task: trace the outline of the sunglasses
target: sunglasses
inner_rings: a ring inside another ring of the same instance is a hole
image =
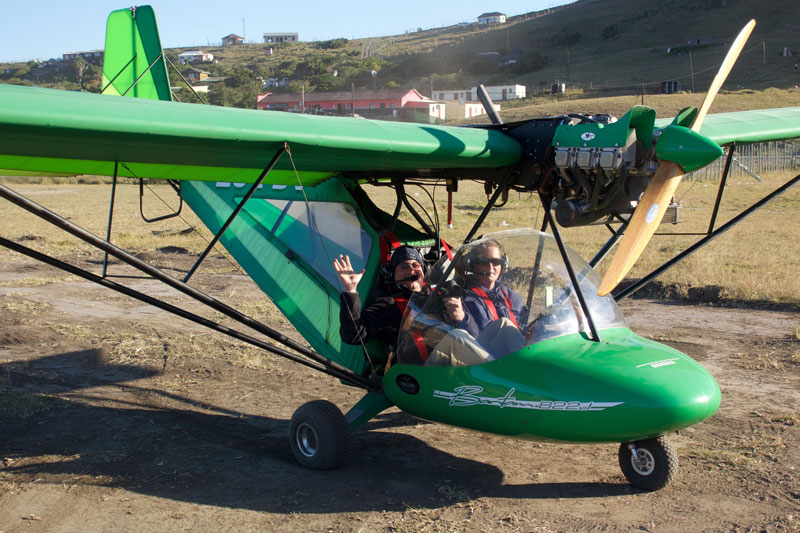
[[[407,270],[417,269],[421,269],[423,267],[422,266],[419,262],[415,261],[407,261],[397,265],[398,268],[401,268]]]
[[[476,258],[473,262],[477,265],[485,266],[489,264],[496,266],[502,266],[504,262],[502,258]]]

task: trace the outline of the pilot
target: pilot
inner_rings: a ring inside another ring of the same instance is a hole
[[[404,311],[410,297],[413,293],[422,289],[424,270],[424,261],[419,251],[411,246],[400,246],[393,253],[387,268],[387,281],[375,290],[363,308],[357,289],[365,271],[354,273],[349,256],[341,254],[334,260],[333,265],[342,283],[343,291],[340,296],[340,334],[344,343],[357,345],[372,339],[379,339],[390,349],[395,346]]]
[[[520,349],[525,343],[523,333],[519,330],[527,324],[528,310],[524,305],[522,296],[502,283],[500,279],[508,267],[508,259],[502,246],[497,240],[487,240],[473,247],[465,259],[465,273],[467,277],[467,291],[463,298],[463,306],[465,317],[462,323],[494,357],[499,357]]]

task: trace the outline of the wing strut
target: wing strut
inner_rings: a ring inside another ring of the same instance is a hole
[[[37,260],[126,295],[211,329],[270,352],[281,356],[355,385],[370,388],[369,384],[362,378],[363,382],[354,380],[352,374],[346,374],[324,365],[304,358],[238,331],[222,325],[158,299],[145,294],[49,256],[4,238],[0,236],[0,245]]]
[[[677,255],[614,296],[615,301],[619,301],[629,296],[642,288],[651,281],[670,268],[707,244],[771,201],[785,192],[800,181],[800,174],[792,179],[743,211],[716,230],[714,228],[715,221],[722,195],[722,188],[727,178],[729,164],[727,164],[723,176],[708,231],[704,234],[700,233],[705,236]],[[728,161],[730,162],[734,148],[732,146]]]
[[[0,183],[0,196],[44,220],[126,263],[190,297],[242,324],[291,349],[333,372],[337,377],[346,375],[346,381],[371,390],[376,388],[375,384],[349,369],[300,344],[277,331],[243,314],[235,309],[173,277],[100,238],[42,206],[35,203]],[[103,280],[105,286],[114,282]]]
[[[599,343],[601,340],[579,282],[570,261],[556,224],[552,217],[552,213],[546,198],[541,192],[540,194],[540,200],[545,207],[544,212],[546,220],[547,219],[558,248],[583,312],[590,329],[592,340]]]
[[[235,219],[256,190],[260,187],[262,182],[272,169],[281,157],[288,149],[288,143],[284,142],[255,182],[253,183],[248,191],[213,238],[195,263],[187,273],[183,280],[186,283],[213,248],[230,225]]]
[[[498,199],[506,188],[511,182],[515,173],[515,169],[511,168],[507,173],[491,197],[463,242],[465,244],[471,241],[481,226],[492,207],[494,207]]]

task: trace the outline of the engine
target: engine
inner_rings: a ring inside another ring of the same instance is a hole
[[[615,216],[626,216],[634,211],[638,199],[656,170],[657,164],[654,158],[652,117],[633,116],[629,113],[619,120],[607,115],[572,115],[556,129],[552,142],[554,158],[554,169],[542,185],[543,189],[553,198],[553,209],[558,223],[565,227],[607,222]]]

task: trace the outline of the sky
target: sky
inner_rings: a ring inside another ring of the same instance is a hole
[[[351,39],[402,34],[419,28],[428,29],[466,22],[474,22],[481,13],[496,11],[511,16],[565,4],[573,0],[498,0],[491,2],[474,0],[405,4],[395,4],[358,0],[316,0],[269,2],[254,0],[196,0],[189,2],[174,0],[150,0],[149,4],[154,8],[163,48],[220,46],[222,37],[232,33],[243,36],[248,43],[263,43],[263,34],[274,32],[297,32],[301,41],[327,40],[340,37]],[[0,20],[0,62],[60,58],[65,53],[104,49],[105,22],[109,12],[134,5],[104,0],[4,0]]]

